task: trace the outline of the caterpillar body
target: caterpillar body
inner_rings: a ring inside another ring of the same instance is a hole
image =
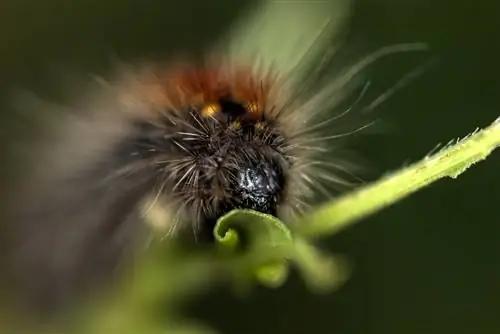
[[[186,230],[199,241],[209,241],[216,219],[235,208],[247,208],[274,215],[286,221],[308,209],[318,190],[347,183],[337,172],[346,170],[340,162],[328,162],[332,155],[331,140],[345,135],[325,132],[332,123],[346,115],[349,110],[336,110],[351,89],[349,85],[367,65],[383,55],[399,51],[393,48],[366,58],[318,90],[310,90],[310,83],[297,81],[291,66],[287,70],[253,59],[241,59],[229,54],[210,55],[201,60],[170,61],[122,71],[115,79],[97,80],[97,88],[82,96],[79,103],[70,108],[39,103],[34,106],[39,114],[48,109],[43,120],[47,135],[29,150],[24,164],[28,167],[11,198],[9,213],[14,223],[10,273],[23,299],[44,309],[60,308],[72,302],[97,283],[108,281],[122,264],[126,264],[137,249],[146,245],[152,229],[169,237]],[[353,132],[365,128],[365,123]],[[405,46],[402,51],[413,49]]]

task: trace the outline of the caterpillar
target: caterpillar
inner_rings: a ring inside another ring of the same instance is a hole
[[[315,66],[312,76],[297,80],[295,66],[286,71],[252,57],[236,58],[230,53],[215,52],[200,59],[188,58],[121,69],[116,77],[95,80],[93,89],[82,89],[81,101],[68,108],[38,101],[32,107],[44,116],[45,137],[29,147],[27,168],[10,201],[10,212],[14,233],[10,273],[22,298],[44,309],[59,309],[75,300],[94,285],[108,280],[133,257],[136,250],[145,246],[152,229],[170,237],[187,230],[197,241],[210,241],[212,229],[218,218],[233,209],[247,208],[277,216],[285,221],[306,211],[319,191],[329,192],[327,188],[348,183],[337,173],[350,171],[340,163],[327,161],[333,155],[331,142],[363,129],[370,124],[364,124],[346,133],[325,132],[329,126],[349,113],[350,108],[338,110],[362,70],[375,60],[387,54],[421,48],[404,45],[384,49],[361,60],[333,80],[318,80],[323,65]],[[325,83],[321,89],[313,88],[311,81]],[[23,96],[24,106],[29,98]]]

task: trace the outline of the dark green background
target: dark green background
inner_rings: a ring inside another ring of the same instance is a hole
[[[331,249],[350,255],[357,265],[352,280],[335,294],[321,297],[310,294],[298,279],[292,279],[282,290],[259,290],[248,299],[238,300],[222,290],[200,299],[193,309],[193,314],[207,320],[225,333],[378,333],[382,334],[461,333],[500,333],[500,247],[496,245],[500,237],[498,210],[500,203],[500,152],[471,169],[457,180],[443,180],[331,239]],[[415,82],[380,107],[377,113],[389,126],[383,131],[369,135],[358,144],[360,152],[377,176],[420,158],[437,144],[465,134],[494,120],[500,113],[500,3],[492,0],[358,0],[350,27],[353,40],[362,39],[374,48],[393,43],[420,41],[429,43],[440,61]],[[3,0],[0,6],[0,82],[2,92],[13,83],[42,93],[55,93],[50,72],[62,63],[97,72],[105,71],[114,56],[127,59],[166,55],[181,48],[201,50],[222,33],[245,7],[243,1],[153,1],[105,1],[63,0],[35,1]],[[412,66],[384,61],[375,71],[372,79],[375,83],[388,85]]]

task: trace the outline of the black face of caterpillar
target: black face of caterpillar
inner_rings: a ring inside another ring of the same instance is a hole
[[[210,106],[210,111],[204,113],[207,109],[193,108],[186,112],[176,112],[166,111],[158,122],[139,125],[137,138],[134,143],[134,154],[154,162],[159,187],[156,194],[166,197],[166,203],[178,203],[177,218],[181,223],[191,221],[198,238],[211,237],[212,230],[218,218],[235,208],[246,208],[269,214],[276,215],[284,196],[290,163],[282,152],[286,140],[279,132],[273,121],[261,115],[255,115],[244,105],[227,97]]]

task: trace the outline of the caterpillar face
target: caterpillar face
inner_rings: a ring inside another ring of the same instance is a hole
[[[275,110],[277,106],[271,86],[277,83],[265,76],[260,77],[249,71],[239,73],[210,70],[206,68],[197,68],[174,74],[167,74],[168,83],[161,82],[155,87],[149,84],[147,93],[162,97],[154,106],[156,111],[151,119],[139,121],[136,125],[136,135],[126,154],[150,161],[154,166],[156,184],[160,185],[149,204],[169,210],[175,227],[191,225],[197,237],[209,237],[217,219],[233,209],[240,208],[252,209],[277,216],[285,204],[289,182],[289,175],[294,163],[290,156],[290,142],[282,128],[279,115]]]

